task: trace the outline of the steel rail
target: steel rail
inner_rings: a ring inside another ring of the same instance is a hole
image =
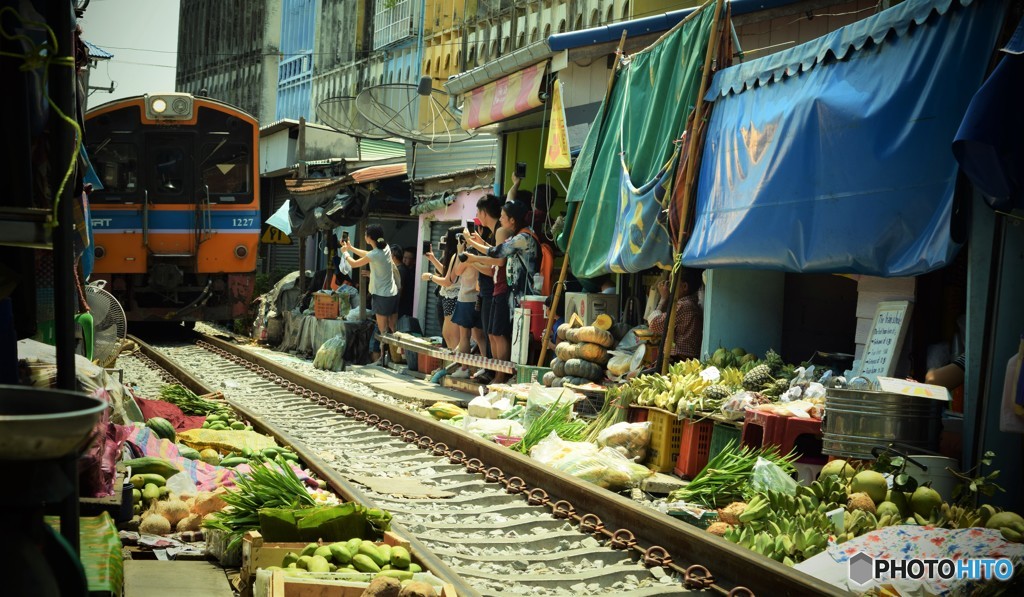
[[[502,483],[513,493],[526,493],[530,503],[549,506],[556,517],[567,518],[579,522],[581,531],[608,536],[613,547],[637,550],[646,566],[669,566],[681,573],[690,587],[710,589],[721,594],[750,592],[773,596],[849,595],[840,588],[810,576],[623,497],[545,466],[523,455],[413,412],[330,386],[222,339],[202,335],[202,340],[218,350],[250,362],[253,366],[290,381],[307,397],[318,395],[323,404],[341,403],[338,409],[365,419],[368,424],[403,430],[405,440],[449,457],[453,463],[466,465],[470,472],[482,472],[489,481]],[[428,431],[424,435],[412,430]]]
[[[304,443],[279,430],[248,409],[229,399],[224,400],[260,432],[270,435],[283,445],[290,446],[303,462],[345,500],[362,504],[368,507],[381,507],[347,479],[341,476],[326,462],[310,450],[305,449]],[[398,523],[392,522],[391,531],[409,543],[410,553],[429,570],[445,582],[452,585],[459,597],[479,597],[480,593],[471,586],[411,533]],[[215,391],[190,373],[171,358],[137,337],[129,336],[147,357],[174,377],[184,386],[198,395],[210,394]]]

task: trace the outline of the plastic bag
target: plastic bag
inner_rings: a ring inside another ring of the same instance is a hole
[[[753,489],[758,492],[763,492],[768,490],[772,490],[790,495],[795,495],[798,486],[797,482],[788,475],[784,470],[774,463],[766,459],[759,457],[753,468],[750,484]]]
[[[314,368],[332,371],[341,371],[344,367],[344,357],[346,346],[346,338],[340,334],[329,339],[320,346],[316,353],[313,363]]]
[[[348,259],[352,257],[348,251],[344,251],[341,256],[340,261],[338,268],[339,272],[343,275],[347,276],[351,276],[352,272],[351,266],[348,262]]]
[[[180,496],[195,496],[198,492],[197,485],[189,474],[176,474],[168,478],[166,484],[171,493]]]
[[[565,458],[585,455],[595,455],[598,451],[598,447],[590,442],[575,442],[563,440],[553,430],[550,435],[533,446],[530,450],[530,457],[543,464],[554,467]]]
[[[537,383],[533,383],[530,388],[527,400],[527,406],[523,416],[523,424],[526,429],[530,429],[531,424],[560,399],[564,402],[565,400],[574,401],[575,397],[574,393],[570,390],[565,388],[549,388]]]
[[[730,420],[739,420],[744,418],[746,410],[758,404],[752,395],[748,392],[738,392],[729,397],[722,405],[720,409],[724,417]]]
[[[465,416],[463,420],[464,431],[473,434],[488,440],[494,440],[496,436],[501,435],[511,437],[522,437],[525,433],[524,427],[516,421],[512,420],[479,418],[471,416]]]
[[[607,447],[616,450],[626,458],[634,462],[642,462],[646,457],[648,447],[650,443],[652,434],[650,422],[635,423],[621,422],[610,426],[601,432],[597,438],[597,445],[602,448]]]
[[[594,453],[587,453],[581,449],[557,462],[554,468],[575,477],[613,491],[620,491],[637,486],[641,481],[654,473],[649,469],[628,460],[617,451],[611,448],[603,448]]]

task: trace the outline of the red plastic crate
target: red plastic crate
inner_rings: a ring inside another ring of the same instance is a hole
[[[714,428],[714,422],[710,420],[695,421],[691,420],[683,421],[680,447],[674,471],[677,476],[689,478],[693,478],[706,466],[709,459],[711,440]]]
[[[784,455],[795,449],[798,454],[798,462],[823,460],[822,450],[822,431],[820,419],[803,419],[795,417],[785,417],[761,411],[748,410],[745,415],[741,436],[741,444],[755,448],[777,446],[780,453]]]
[[[633,423],[637,423],[646,422],[648,419],[648,411],[646,407],[636,406],[630,406],[627,414],[628,422]]]

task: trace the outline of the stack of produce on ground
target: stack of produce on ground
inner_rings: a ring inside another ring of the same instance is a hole
[[[575,327],[568,323],[560,325],[556,333],[559,341],[555,348],[556,357],[551,362],[551,371],[543,375],[544,386],[559,387],[566,383],[581,385],[591,382],[597,382],[605,379],[606,367],[612,355],[608,351],[615,346],[615,339],[609,330],[612,326],[612,320],[606,315],[600,315],[592,326]]]
[[[843,460],[833,460],[823,468],[818,479],[809,485],[780,482],[778,478],[759,479],[757,468],[767,469],[764,461],[770,461],[784,475],[790,472],[792,455],[782,458],[776,453],[737,448],[730,444],[686,487],[671,494],[669,500],[695,504],[715,511],[718,519],[707,527],[708,532],[790,566],[819,554],[831,544],[841,544],[868,533],[893,525],[912,525],[942,529],[988,528],[999,533],[1005,541],[1020,542],[1024,536],[1024,519],[1015,512],[1002,512],[988,504],[974,506],[975,490],[962,491],[960,503],[948,504],[936,490],[903,475],[887,475],[872,469],[859,470]],[[964,487],[980,487],[980,481],[963,476]],[[999,487],[990,482],[999,471],[987,476],[989,487]]]

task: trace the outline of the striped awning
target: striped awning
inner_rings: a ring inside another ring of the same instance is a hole
[[[471,130],[521,114],[542,105],[539,95],[541,85],[549,61],[544,61],[466,93],[461,123],[463,129]]]

